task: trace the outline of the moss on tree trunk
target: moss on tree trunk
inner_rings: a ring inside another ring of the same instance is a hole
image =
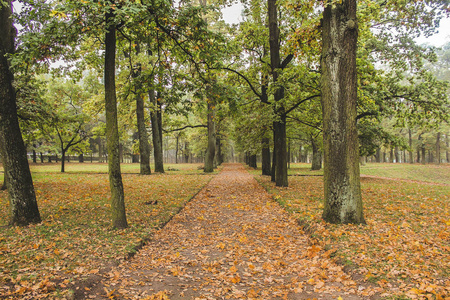
[[[324,124],[324,190],[325,202],[323,216],[324,220],[333,223],[364,223],[363,211],[360,186],[359,153],[358,137],[356,125],[357,80],[356,65],[356,49],[358,32],[356,14],[356,0],[343,0],[342,4],[334,3],[326,5],[323,15],[322,34],[323,43],[321,64],[322,72],[322,105]]]
[[[106,131],[108,158],[109,176],[111,195],[111,203],[112,223],[113,227],[119,229],[128,227],[125,208],[124,192],[123,187],[120,165],[119,140],[117,113],[117,104],[115,86],[115,63],[116,41],[116,29],[113,20],[114,16],[113,12],[107,12],[106,17],[107,31],[105,35],[105,66],[104,70],[105,84],[105,97],[106,119]]]
[[[11,14],[11,6],[10,1],[0,5],[0,30],[2,37],[0,37],[0,147],[2,147],[3,162],[5,173],[5,178],[7,178],[7,188],[9,196],[11,215],[10,224],[13,225],[25,226],[32,223],[39,223],[41,220],[32,179],[27,158],[26,149],[22,137],[17,116],[16,97],[14,89],[12,85],[13,79],[13,75],[10,70],[7,55],[14,52],[14,47],[15,29],[12,23]]]

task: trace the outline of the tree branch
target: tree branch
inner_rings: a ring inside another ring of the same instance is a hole
[[[198,125],[187,125],[183,127],[175,129],[169,130],[162,130],[167,133],[178,131],[181,131],[188,128],[207,128],[207,125],[203,125],[202,124]]]
[[[320,95],[314,95],[309,97],[308,97],[302,100],[297,103],[292,107],[285,112],[284,114],[287,115],[295,109],[300,105],[305,102],[314,98],[322,96]]]

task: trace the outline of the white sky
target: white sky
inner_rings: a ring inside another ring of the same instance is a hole
[[[440,25],[439,32],[431,37],[427,38],[422,37],[415,40],[420,44],[428,44],[433,46],[440,47],[449,42],[450,42],[450,17],[445,19],[441,20]],[[234,24],[238,23],[243,20],[242,15],[241,17],[241,12],[243,8],[242,4],[239,2],[231,6],[223,9],[222,8],[223,18],[226,22],[230,24]]]
[[[449,42],[450,42],[450,18],[445,18],[447,19],[442,19],[440,22],[439,32],[431,37],[427,38],[422,37],[415,40],[420,44],[427,44],[432,45],[438,47],[440,47]]]

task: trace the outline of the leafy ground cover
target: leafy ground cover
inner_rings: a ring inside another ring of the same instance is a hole
[[[267,176],[257,176],[258,181],[267,189],[280,204],[293,214],[322,249],[334,252],[334,256],[343,264],[359,273],[367,281],[377,284],[384,290],[382,296],[392,299],[450,299],[450,185],[439,184],[442,178],[449,178],[450,166],[416,166],[404,165],[405,171],[399,166],[395,166],[396,172],[383,174],[385,167],[394,169],[393,165],[382,166],[373,166],[363,167],[361,172],[393,177],[406,178],[410,180],[422,180],[426,178],[431,184],[384,178],[363,177],[361,181],[365,216],[367,225],[338,225],[327,224],[321,220],[323,205],[323,185],[321,176],[290,176],[289,188],[276,188]],[[300,172],[308,172],[304,167]]]
[[[142,176],[135,174],[129,174],[139,170],[139,165],[125,165],[123,169],[130,171],[123,175],[128,220],[130,227],[124,230],[111,230],[109,208],[109,184],[107,174],[103,173],[105,165],[99,164],[69,164],[67,174],[50,171],[57,165],[32,166],[34,182],[39,206],[43,223],[23,228],[7,228],[8,200],[6,191],[0,192],[0,298],[33,298],[46,297],[57,298],[67,296],[68,289],[92,276],[105,271],[108,267],[123,260],[176,213],[211,179],[211,175],[205,175],[193,164],[167,166],[180,171],[169,171],[165,174]]]

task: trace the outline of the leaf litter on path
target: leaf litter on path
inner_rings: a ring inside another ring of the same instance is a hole
[[[241,165],[227,164],[219,174],[177,215],[163,228],[157,232],[149,243],[132,259],[120,265],[104,276],[102,282],[94,288],[86,292],[86,298],[102,299],[106,296],[112,299],[369,299],[376,296],[380,288],[352,278],[330,257],[334,249],[325,249],[304,234],[295,219],[275,202],[271,197]]]

